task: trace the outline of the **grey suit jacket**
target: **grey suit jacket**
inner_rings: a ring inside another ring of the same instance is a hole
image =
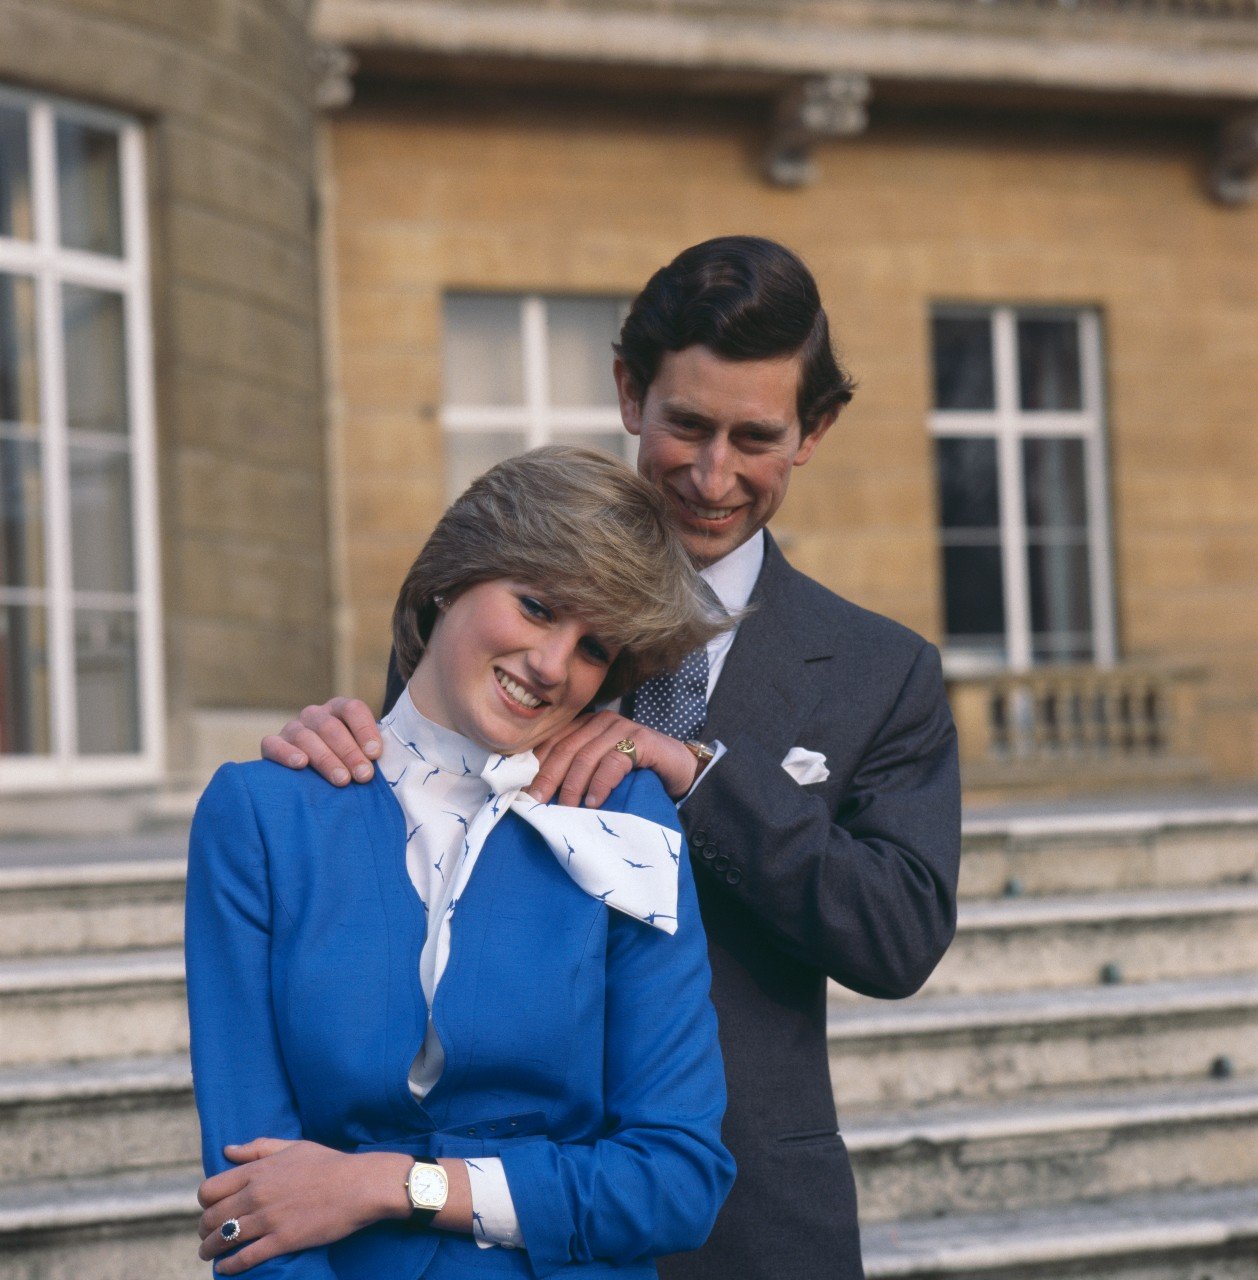
[[[692,852],[709,947],[729,1098],[723,1137],[739,1164],[735,1186],[705,1247],[661,1262],[664,1280],[859,1280],[862,1273],[852,1173],[837,1125],[827,1060],[825,982],[827,975],[858,992],[881,997],[909,996],[925,981],[953,937],[960,842],[960,793],[955,734],[936,649],[906,628],[845,601],[789,566],[770,537],[763,568],[710,703],[704,738],[721,740],[728,749],[679,810]],[[780,766],[795,745],[824,753],[831,776],[824,782],[800,787]]]
[[[703,736],[728,748],[679,811],[689,841],[709,949],[729,1092],[723,1139],[739,1165],[735,1186],[705,1247],[660,1260],[663,1280],[862,1280],[852,1169],[837,1127],[827,1060],[825,987],[827,974],[856,991],[882,997],[908,996],[925,981],[953,937],[960,842],[960,794],[955,735],[936,648],[906,628],[847,602],[790,567],[767,534],[765,563],[711,700]],[[801,787],[780,766],[795,745],[824,753],[830,773],[827,782]],[[391,669],[389,706],[402,687]]]

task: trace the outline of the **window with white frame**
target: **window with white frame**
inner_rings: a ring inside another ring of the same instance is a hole
[[[448,496],[456,497],[470,481],[496,463],[519,452],[548,443],[569,443],[597,447],[632,461],[634,441],[622,428],[612,373],[613,347],[629,304],[620,298],[476,293],[450,293],[444,301],[444,401],[442,419],[446,434],[446,476]]]
[[[945,662],[954,674],[1006,666],[1019,671],[1041,663],[1111,663],[1115,656],[1102,395],[1101,325],[1095,311],[1012,307],[981,308],[940,306],[932,314],[934,409],[929,423],[934,440],[945,620]]]
[[[160,688],[150,336],[142,131],[133,120],[58,100],[0,89],[0,787],[129,782],[154,776],[160,762]]]

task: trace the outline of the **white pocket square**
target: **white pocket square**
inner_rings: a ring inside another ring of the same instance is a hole
[[[824,755],[802,747],[795,747],[790,750],[782,762],[783,768],[800,786],[827,780],[830,776]]]

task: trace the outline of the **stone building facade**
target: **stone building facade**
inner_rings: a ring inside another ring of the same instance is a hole
[[[609,348],[625,304],[652,270],[689,243],[730,231],[760,232],[794,245],[814,268],[860,392],[781,510],[774,530],[796,564],[840,592],[925,632],[945,648],[972,796],[1258,778],[1258,521],[1254,518],[1258,217],[1252,197],[1258,138],[1258,0],[887,0],[810,3],[476,0],[0,0],[0,456],[4,457],[0,791],[37,810],[65,817],[67,794],[143,797],[141,809],[202,780],[215,758],[252,753],[259,729],[335,688],[379,700],[394,587],[450,494],[495,457],[553,438],[628,449],[611,396]]]
[[[808,469],[798,474],[774,528],[795,563],[831,587],[942,642],[974,797],[1258,777],[1258,539],[1254,418],[1258,405],[1258,214],[1251,198],[1258,129],[1258,8],[1250,3],[948,3],[427,5],[325,0],[315,28],[357,58],[353,104],[328,116],[335,454],[349,686],[378,697],[393,588],[433,516],[473,461],[550,437],[616,440],[610,381],[557,380],[555,351],[582,369],[607,358],[608,313],[685,244],[743,230],[787,241],[813,265],[860,392]],[[580,324],[601,355],[574,349],[570,327]],[[524,369],[508,387],[502,364]]]
[[[0,685],[0,789],[52,798],[63,813],[66,794],[151,794],[185,781],[222,749],[249,708],[287,706],[331,688],[324,429],[318,326],[314,80],[305,0],[1,0],[0,5],[0,116],[4,129],[0,245],[5,365],[0,377],[0,446],[5,452],[5,679]],[[75,221],[125,225],[126,235],[76,241]],[[95,318],[75,319],[72,304],[90,284]],[[112,546],[106,565],[93,564],[92,546]]]

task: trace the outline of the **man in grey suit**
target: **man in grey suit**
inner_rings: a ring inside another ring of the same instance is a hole
[[[729,1095],[724,1138],[739,1164],[736,1185],[703,1249],[660,1261],[664,1280],[861,1280],[862,1272],[852,1172],[838,1128],[826,1057],[826,977],[867,995],[902,998],[920,988],[952,939],[960,840],[960,796],[955,737],[936,649],[906,628],[843,600],[788,565],[765,527],[785,497],[793,468],[807,463],[853,390],[831,351],[828,326],[812,276],[796,256],[771,240],[726,236],[691,248],[653,276],[630,310],[616,352],[615,371],[624,426],[639,439],[639,468],[666,496],[687,549],[726,606],[743,612],[737,630],[686,661],[680,673],[636,690],[620,709],[597,711],[549,747],[533,790],[539,798],[599,804],[632,763],[616,742],[634,741],[639,763],[694,781],[680,802],[707,931]],[[375,721],[363,703],[339,699],[308,711],[263,745],[264,753],[287,764],[311,763],[333,781],[369,776]],[[402,687],[391,671],[389,703]]]

